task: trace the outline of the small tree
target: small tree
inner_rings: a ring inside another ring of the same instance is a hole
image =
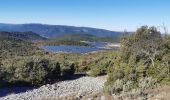
[[[50,72],[49,73],[48,78],[56,80],[56,79],[60,78],[61,74],[60,62],[59,64],[57,61],[57,63],[50,67],[52,67],[52,68]]]
[[[75,73],[76,69],[75,68],[75,64],[73,62],[70,66],[70,74],[74,75],[73,74]]]
[[[72,76],[75,72],[76,71],[75,66],[75,64],[73,63],[71,64],[67,62],[64,62],[64,64],[63,62],[61,66],[63,67],[61,67],[62,69],[61,73],[63,77],[68,77]]]
[[[157,56],[161,53],[160,51],[162,50],[160,50],[162,46],[162,40],[161,33],[154,27],[142,26],[142,27],[138,29],[135,33],[136,34],[133,34],[124,39],[123,38],[122,45],[123,43],[122,48],[122,50],[125,52],[129,52],[127,53],[128,55],[135,54],[138,59],[141,59],[142,58],[146,60],[147,61],[151,60],[152,66],[154,66],[154,60],[156,59],[156,55]]]

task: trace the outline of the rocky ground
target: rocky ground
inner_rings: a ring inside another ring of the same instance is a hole
[[[105,76],[99,77],[93,78],[95,77],[89,77],[85,76],[77,79],[65,81],[60,82],[50,85],[48,84],[40,87],[36,89],[30,88],[27,89],[24,87],[17,88],[19,87],[11,88],[7,88],[0,90],[0,100],[36,100],[42,100],[42,99],[46,100],[53,99],[53,100],[64,99],[73,97],[75,99],[80,99],[90,94],[93,94],[98,92],[102,90],[105,82],[106,80]],[[11,94],[6,94],[9,93]]]
[[[51,85],[49,84],[42,86],[38,88],[18,87],[9,88],[5,88],[0,90],[0,100],[169,100],[170,96],[170,86],[169,86],[157,87],[159,88],[145,90],[142,95],[140,93],[136,92],[134,92],[122,93],[118,95],[109,95],[105,94],[102,92],[104,84],[106,80],[106,76],[96,77],[90,77],[84,76],[73,80],[69,80],[56,83]]]

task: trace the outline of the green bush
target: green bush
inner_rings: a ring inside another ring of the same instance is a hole
[[[138,83],[139,83],[138,86],[139,84],[139,88],[141,88],[143,90],[150,88],[154,88],[158,86],[158,84],[157,80],[152,78],[153,77],[148,77],[140,79]]]
[[[121,42],[123,44],[122,45],[121,49],[113,63],[114,63],[112,67],[108,69],[108,76],[109,76],[105,85],[105,88],[107,92],[114,93],[127,92],[133,89],[142,89],[142,91],[149,88],[154,88],[159,84],[170,84],[170,56],[170,39],[168,35],[164,36],[161,36],[160,32],[154,27],[150,27],[144,26],[140,28],[136,31],[136,32],[128,36],[123,38]]]
[[[44,83],[50,82],[54,80],[59,78],[60,76],[60,67],[59,63],[53,63],[50,61],[46,59],[42,59],[42,60],[35,62],[37,61],[31,61],[26,63],[25,65],[20,67],[20,69],[18,66],[18,68],[17,72],[18,70],[17,77],[18,75],[18,80],[21,80],[29,83],[33,85],[46,84]]]
[[[60,63],[57,62],[57,63],[51,66],[50,72],[47,76],[46,79],[53,79],[53,80],[57,79],[61,77],[61,72]]]
[[[94,68],[93,68],[89,71],[88,75],[95,77],[101,74],[102,73],[101,69],[94,66]]]
[[[98,59],[94,61],[89,64],[88,65],[89,70],[90,68],[89,75],[92,76],[97,76],[101,75],[106,74],[108,70],[113,64],[112,59],[114,57],[100,57],[102,58],[98,58]]]
[[[1,87],[5,84],[4,80],[5,74],[4,70],[2,68],[2,64],[0,62],[0,87]]]
[[[31,84],[39,84],[44,83],[46,77],[48,73],[49,69],[48,67],[50,67],[49,65],[49,61],[47,60],[43,60],[39,62],[34,62],[32,61],[27,63],[25,67],[24,65],[24,68],[21,73],[23,73],[20,75],[22,75],[21,77],[27,81],[31,82]]]
[[[1,77],[0,75],[0,80],[4,79],[7,83],[11,84],[22,83],[26,83],[32,85],[40,85],[53,82],[54,81],[59,80],[61,78],[61,74],[60,65],[57,61],[57,63],[50,60],[44,59],[40,59],[42,60],[38,60],[22,61],[22,60],[17,62],[17,63],[10,64],[4,67],[3,68],[5,72],[5,77],[3,74],[1,70],[0,71]]]
[[[68,62],[63,62],[65,63],[61,64],[61,74],[63,77],[67,77],[72,76],[75,72],[76,71],[75,64],[71,63],[73,64],[69,64]]]

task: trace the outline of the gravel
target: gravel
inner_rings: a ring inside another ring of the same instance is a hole
[[[91,93],[97,92],[102,90],[106,79],[102,77],[89,77],[85,76],[87,77],[83,77],[73,80],[64,81],[60,82],[50,85],[51,84],[44,85],[36,89],[29,89],[23,92],[23,89],[21,87],[19,88],[7,88],[0,90],[0,94],[3,94],[9,91],[10,90],[14,90],[18,92],[16,94],[16,92],[0,98],[0,100],[24,100],[47,99],[54,99],[61,98],[65,97],[72,96],[80,97],[85,95]],[[21,92],[18,91],[22,90]]]

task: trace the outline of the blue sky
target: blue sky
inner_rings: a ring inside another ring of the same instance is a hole
[[[49,24],[62,25],[85,26],[92,27],[101,28],[118,31],[122,31],[125,29],[129,31],[133,31],[138,27],[142,25],[152,25],[159,26],[163,24],[161,23],[165,23],[168,28],[170,27],[170,0],[0,0],[0,23],[38,23]]]

